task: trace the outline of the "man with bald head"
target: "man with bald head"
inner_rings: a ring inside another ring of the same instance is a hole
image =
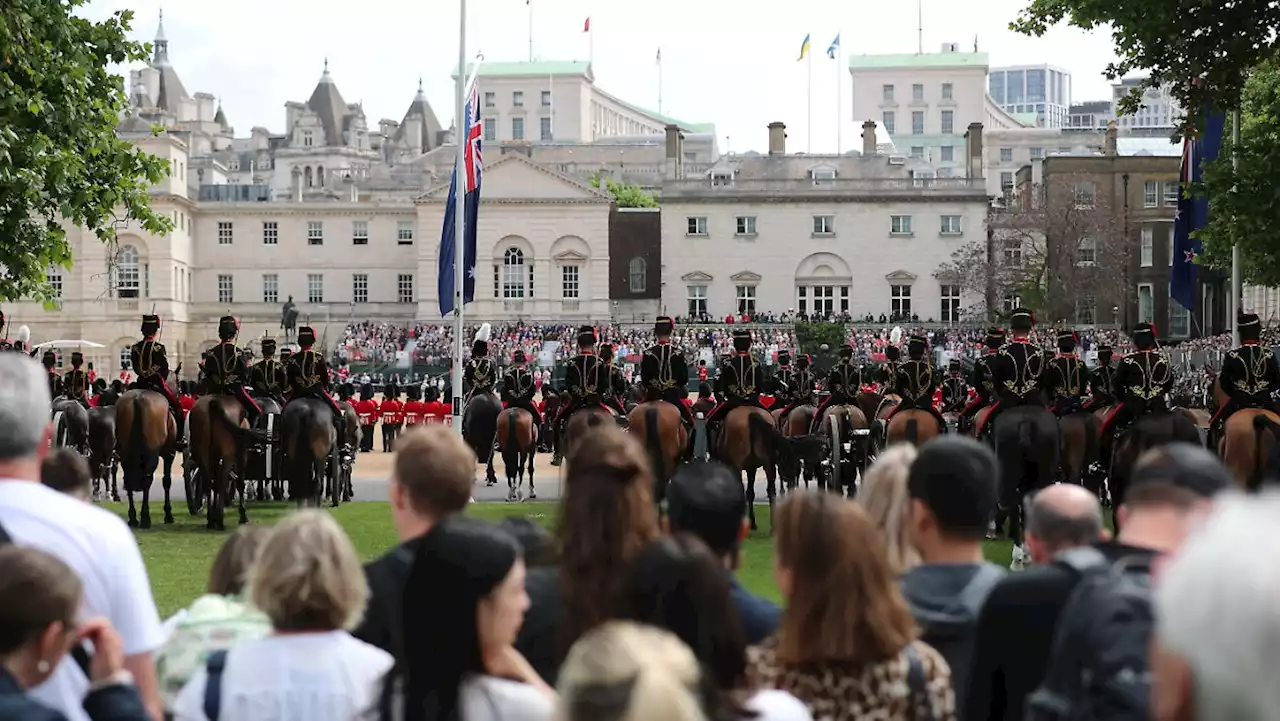
[[[1025,529],[1027,547],[1035,564],[1049,563],[1057,553],[1067,549],[1087,545],[1106,539],[1103,523],[1102,509],[1097,496],[1078,484],[1058,483],[1043,489],[1028,498],[1025,508]]]

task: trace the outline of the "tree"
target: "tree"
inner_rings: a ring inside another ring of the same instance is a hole
[[[606,190],[613,196],[618,207],[634,208],[647,207],[658,207],[658,201],[652,194],[642,189],[639,185],[620,182],[606,177],[604,181]],[[601,188],[601,175],[597,173],[591,176],[590,181],[591,187]]]
[[[1113,81],[1137,69],[1150,73],[1146,81],[1120,103],[1124,113],[1135,113],[1141,105],[1142,91],[1167,84],[1183,108],[1215,107],[1223,110],[1235,107],[1245,82],[1244,71],[1273,56],[1280,47],[1280,38],[1274,30],[1280,26],[1280,5],[1270,0],[1232,0],[1228,2],[1207,2],[1198,0],[1031,0],[1010,27],[1019,33],[1039,37],[1060,21],[1087,30],[1110,28],[1119,62],[1110,63],[1103,73]],[[1185,123],[1199,123],[1200,114],[1188,112]]]
[[[71,252],[62,223],[66,222],[92,231],[104,243],[114,242],[116,228],[132,220],[151,233],[166,233],[172,222],[149,209],[149,190],[168,170],[167,162],[143,152],[115,134],[127,101],[121,77],[107,72],[107,65],[146,59],[148,47],[126,39],[133,13],[121,10],[99,24],[72,14],[85,0],[5,0],[0,3],[0,239],[0,299],[31,297],[50,302],[53,294],[45,275],[51,266],[70,266]]]
[[[1010,207],[993,210],[988,219],[989,237],[958,248],[934,274],[940,282],[960,285],[963,294],[980,300],[969,305],[969,317],[993,320],[1015,303],[1036,311],[1046,322],[1097,323],[1099,301],[1120,302],[1115,289],[1128,287],[1129,249],[1122,231],[1122,225],[1106,193],[1098,189],[1097,176],[1067,173],[1012,199]]]
[[[1209,222],[1198,234],[1204,245],[1199,263],[1220,268],[1230,268],[1232,244],[1241,246],[1242,274],[1245,281],[1271,287],[1280,285],[1280,238],[1276,237],[1274,224],[1280,216],[1280,195],[1276,191],[1274,169],[1280,167],[1280,61],[1271,58],[1253,69],[1245,85],[1241,105],[1241,144],[1234,150],[1239,163],[1239,169],[1233,169],[1231,157],[1233,149],[1228,120],[1222,151],[1216,161],[1205,168],[1202,188],[1194,188],[1193,192],[1207,194],[1210,209]]]

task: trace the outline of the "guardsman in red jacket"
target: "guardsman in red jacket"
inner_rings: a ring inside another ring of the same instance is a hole
[[[416,384],[411,384],[406,389],[406,396],[407,400],[404,404],[404,424],[407,426],[413,426],[424,422],[424,418],[426,414],[426,405],[421,399],[421,387]]]
[[[403,422],[403,405],[399,398],[399,390],[394,382],[389,382],[384,387],[384,398],[379,407],[379,414],[382,427],[383,452],[390,453],[394,444],[394,440]]]
[[[374,391],[372,383],[366,382],[361,386],[360,399],[354,406],[362,429],[360,452],[369,452],[373,451],[373,429],[377,419],[378,403],[373,399]]]

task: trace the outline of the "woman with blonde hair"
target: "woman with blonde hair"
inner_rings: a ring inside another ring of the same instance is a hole
[[[217,721],[218,717],[238,721],[275,721],[279,709],[290,709],[290,715],[315,721],[347,721],[357,718],[374,704],[380,680],[393,665],[390,654],[358,640],[347,632],[361,620],[369,590],[356,552],[346,534],[331,516],[317,509],[293,513],[274,527],[258,552],[247,579],[248,601],[264,613],[272,625],[272,634],[211,655],[205,667],[198,670],[179,695],[174,707],[177,721]]]
[[[815,720],[846,721],[872,717],[886,721],[953,721],[956,711],[949,670],[942,656],[918,639],[918,629],[886,559],[885,546],[878,530],[860,506],[827,493],[802,491],[788,495],[775,516],[775,577],[786,603],[777,634],[749,651],[749,678],[758,686],[788,691],[807,705]]]
[[[920,555],[910,542],[908,534],[908,512],[910,507],[907,481],[911,466],[917,455],[916,447],[906,442],[894,446],[878,457],[867,473],[858,500],[881,534],[886,546],[888,562],[895,576],[903,574],[921,563]]]

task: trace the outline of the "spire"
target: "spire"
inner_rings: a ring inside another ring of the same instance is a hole
[[[159,22],[153,44],[154,57],[153,60],[153,65],[158,66],[163,66],[169,64],[168,51],[168,43],[164,29],[163,8],[159,12]]]
[[[325,57],[324,62],[324,68],[320,83],[332,83],[332,80],[329,69],[329,62],[327,57]]]
[[[228,124],[223,109],[220,98],[218,100],[217,110],[215,115],[214,122],[221,126],[225,130],[228,126]]]
[[[418,86],[417,92],[415,100],[417,101],[421,101],[425,100],[425,96],[424,87],[422,76],[420,76]]]

